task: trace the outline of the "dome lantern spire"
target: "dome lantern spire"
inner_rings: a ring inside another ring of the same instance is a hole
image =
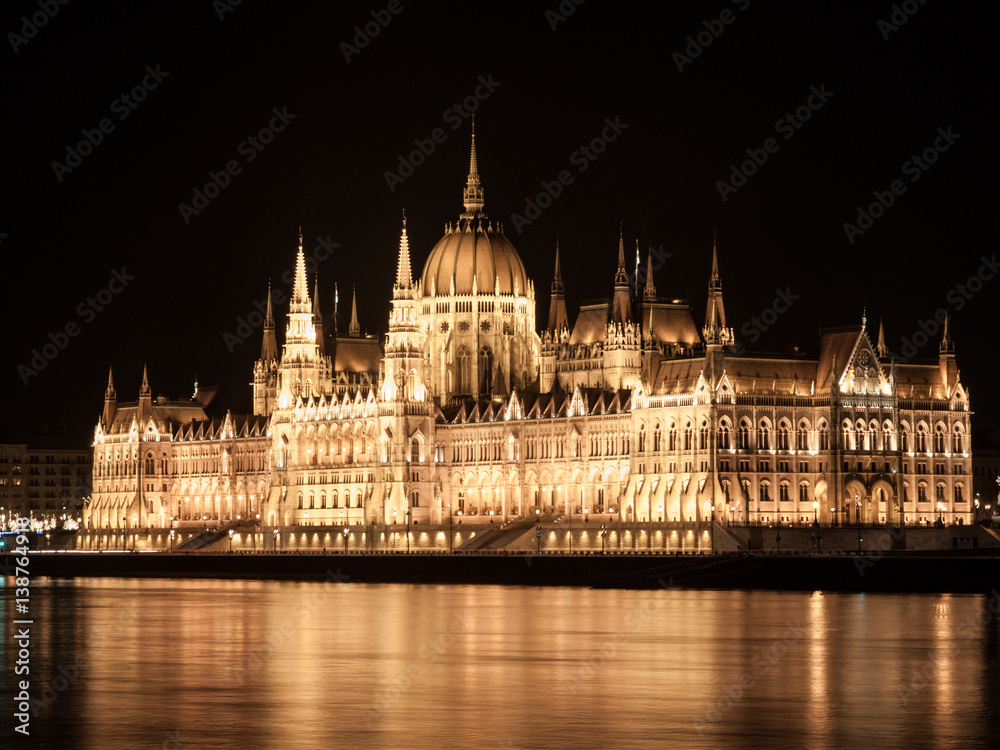
[[[470,169],[463,195],[465,211],[462,215],[462,219],[487,218],[483,211],[484,201],[484,192],[479,178],[475,137],[475,123],[472,115],[470,161]]]

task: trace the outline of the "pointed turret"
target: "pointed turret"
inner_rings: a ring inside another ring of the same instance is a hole
[[[268,289],[265,322],[264,321],[261,355],[260,360],[265,363],[278,359],[278,353],[275,330],[275,325],[272,302],[272,292],[270,280],[268,282]]]
[[[558,238],[557,238],[555,258],[554,278],[551,287],[550,309],[547,330],[556,332],[568,327],[568,317],[566,309],[564,284],[562,279]]]
[[[705,325],[703,331],[706,345],[724,345],[733,343],[732,330],[727,328],[723,300],[721,278],[719,273],[716,241],[713,234],[712,270],[709,283]]]
[[[887,356],[888,350],[885,343],[883,323],[880,318],[878,336],[876,348],[876,353],[879,358],[883,358]]]
[[[302,232],[300,226],[299,231],[299,240],[290,310],[291,313],[311,313],[311,303],[308,292],[303,244]]]
[[[356,284],[352,291],[352,310],[351,319],[349,327],[349,336],[353,338],[360,337],[360,327],[358,319],[356,299]]]
[[[647,264],[645,284],[644,288],[643,295],[645,301],[656,302],[656,291],[653,279],[653,270],[652,253],[649,253],[647,257]]]
[[[405,211],[403,212],[402,227],[399,248],[397,268],[396,287],[400,289],[407,289],[411,288],[413,284],[407,233]]]
[[[949,316],[946,314],[943,326],[943,334],[942,339],[939,345],[939,349],[941,353],[954,354],[954,344],[951,338],[949,330]]]
[[[615,276],[611,322],[617,324],[623,324],[631,321],[631,303],[628,274],[625,265],[623,234],[622,226],[620,224],[620,230],[618,254],[618,265]]]
[[[616,287],[621,284],[628,284],[628,277],[625,265],[624,247],[623,240],[623,227],[620,222],[620,232],[618,254],[618,265],[615,277],[615,283]]]
[[[955,355],[955,347],[950,335],[949,326],[949,319],[947,313],[944,321],[942,339],[939,345],[939,369],[942,383],[949,398],[960,378]]]
[[[469,219],[480,217],[487,217],[483,211],[484,201],[484,191],[479,179],[475,139],[475,122],[473,114],[471,128],[470,168],[466,186],[463,195],[465,211],[461,218]]]
[[[114,386],[112,368],[109,366],[109,378],[105,393],[105,400],[101,422],[106,432],[111,425],[117,409],[116,396],[116,392]]]
[[[136,420],[140,426],[140,430],[144,426],[146,421],[152,416],[152,401],[150,387],[148,381],[146,364],[144,364],[143,376],[140,388]]]

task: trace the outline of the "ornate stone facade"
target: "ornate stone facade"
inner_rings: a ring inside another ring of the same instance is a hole
[[[743,353],[727,327],[717,253],[713,248],[705,319],[700,334],[688,303],[658,296],[648,258],[644,289],[629,282],[621,236],[612,298],[583,305],[574,325],[568,324],[557,248],[548,326],[535,332],[535,291],[512,244],[486,215],[473,140],[463,213],[430,252],[422,273],[414,279],[404,216],[387,334],[382,341],[360,336],[355,304],[348,337],[324,330],[318,292],[309,295],[300,235],[291,305],[280,355],[269,303],[260,358],[253,368],[254,416],[209,421],[200,394],[182,403],[151,399],[145,376],[138,402],[119,405],[110,380],[94,445],[94,495],[85,517],[89,527],[219,525],[250,519],[265,526],[484,523],[571,514],[574,521],[706,523],[710,520],[757,523],[972,523],[969,397],[961,382],[947,325],[937,362],[894,363],[881,336],[873,343],[863,319],[858,326],[822,331],[816,355]]]

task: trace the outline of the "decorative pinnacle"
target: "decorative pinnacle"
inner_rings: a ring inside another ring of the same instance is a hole
[[[651,301],[656,301],[656,291],[653,280],[653,271],[652,252],[647,253],[647,262],[646,277],[644,291],[644,299]]]
[[[356,285],[355,285],[352,292],[352,312],[351,321],[349,327],[349,335],[352,337],[358,337],[360,334],[360,327],[358,319],[356,300]]]
[[[299,227],[299,242],[296,263],[290,311],[298,313],[311,312],[311,306],[308,293],[304,253],[301,227]]]
[[[412,276],[406,224],[405,209],[403,213],[402,227],[399,250],[396,285],[399,287],[410,287],[412,284]]]
[[[474,120],[473,115],[470,154],[470,168],[466,186],[463,193],[465,212],[460,218],[470,219],[478,217],[487,218],[482,210],[484,205],[484,191],[481,184],[478,171],[477,154],[475,141]]]

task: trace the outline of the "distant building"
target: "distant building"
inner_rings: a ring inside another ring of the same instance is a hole
[[[704,524],[711,519],[765,523],[971,523],[974,516],[969,404],[946,323],[936,361],[896,364],[886,349],[881,325],[873,342],[863,318],[858,325],[821,331],[816,354],[744,353],[727,324],[717,252],[712,250],[706,311],[700,330],[687,302],[658,295],[649,258],[643,287],[629,283],[623,237],[619,239],[611,298],[583,306],[573,326],[567,317],[558,246],[547,327],[536,332],[535,286],[500,223],[487,219],[473,138],[463,211],[428,254],[422,273],[414,277],[404,217],[386,337],[381,341],[361,336],[355,304],[347,337],[339,335],[320,312],[318,284],[310,297],[301,234],[284,341],[279,349],[270,302],[252,384],[254,415],[209,420],[199,400],[152,400],[145,372],[137,401],[119,404],[111,378],[94,441],[94,492],[86,523],[96,527],[216,525],[250,518],[270,527],[319,524],[470,523],[571,514],[577,521],[592,518]]]
[[[63,441],[41,438],[30,444],[0,445],[0,515],[6,514],[7,519],[19,516],[49,519],[55,522],[67,517],[76,519],[81,517],[91,493],[92,449],[67,447]]]
[[[974,448],[972,461],[974,497],[979,509],[977,517],[984,520],[987,516],[998,515],[997,510],[1000,509],[998,477],[1000,477],[1000,447]]]

